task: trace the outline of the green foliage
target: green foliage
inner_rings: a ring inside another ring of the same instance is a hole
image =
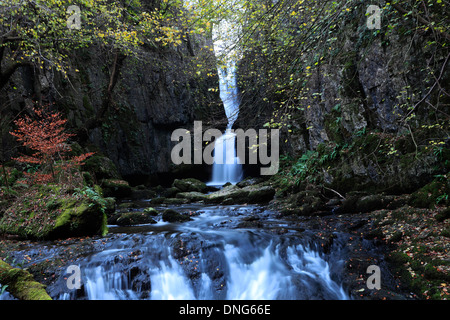
[[[139,47],[145,45],[164,46],[181,44],[181,30],[171,25],[175,19],[173,12],[180,12],[172,9],[172,5],[180,5],[175,1],[164,1],[164,10],[147,7],[139,1],[80,0],[76,1],[62,0],[47,0],[29,1],[7,0],[2,2],[0,10],[0,60],[11,70],[21,65],[33,65],[38,73],[51,70],[59,71],[67,78],[70,72],[80,72],[70,66],[69,53],[74,50],[88,47],[94,44],[100,45],[112,50],[117,50],[128,55],[136,55]],[[79,28],[73,29],[67,26],[74,12],[68,11],[69,6],[78,6],[81,19]],[[4,85],[11,74],[7,72],[0,74],[0,84]]]
[[[94,188],[87,186],[82,187],[84,188],[76,188],[74,194],[72,195],[78,198],[86,198],[91,200],[92,202],[88,205],[92,207],[96,204],[100,205],[100,209],[102,213],[106,213],[107,204],[107,200],[103,197],[101,189],[99,186],[94,186]]]

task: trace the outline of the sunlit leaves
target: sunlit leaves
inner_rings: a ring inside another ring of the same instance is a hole
[[[147,12],[139,1],[80,0],[76,1],[66,0],[38,0],[34,1],[18,0],[6,0],[1,2],[0,13],[0,46],[9,48],[9,54],[2,57],[9,63],[19,62],[32,64],[41,69],[54,69],[61,72],[66,76],[69,69],[68,55],[72,50],[99,44],[110,49],[118,49],[127,54],[132,55],[136,53],[139,47],[145,44],[154,44],[158,46],[177,45],[181,44],[180,30],[175,25],[175,17],[171,5],[182,5],[176,1],[163,1],[164,10],[154,9]],[[81,26],[77,29],[71,29],[67,27],[67,22],[71,14],[68,10],[69,6],[78,6],[81,17]]]

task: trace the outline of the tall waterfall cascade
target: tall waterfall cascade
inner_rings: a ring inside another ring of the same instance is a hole
[[[236,136],[231,130],[239,114],[239,100],[237,84],[236,64],[237,56],[233,46],[237,38],[237,31],[228,21],[223,20],[213,28],[214,47],[214,51],[220,62],[218,68],[220,96],[223,103],[228,122],[226,131],[222,136],[215,141],[213,170],[212,171],[212,180],[207,184],[215,186],[221,186],[228,182],[234,184],[242,180],[243,175],[242,164],[239,158],[236,154]]]

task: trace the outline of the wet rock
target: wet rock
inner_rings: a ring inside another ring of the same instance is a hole
[[[189,203],[189,201],[188,199],[178,198],[165,198],[163,202],[164,204],[173,205],[181,204],[185,204]]]
[[[161,193],[161,196],[167,198],[175,198],[178,192],[179,193],[180,191],[181,190],[175,187],[170,187],[172,188],[168,188],[164,189]]]
[[[264,179],[263,178],[255,177],[257,178],[252,177],[248,177],[238,183],[237,184],[238,187],[242,188],[253,185],[258,184],[264,181]]]
[[[248,186],[240,189],[237,185],[230,185],[218,191],[210,194],[206,197],[205,201],[209,203],[221,203],[225,204],[224,201],[228,204],[259,203],[263,203],[268,202],[273,199],[275,193],[275,189],[269,186]]]
[[[193,178],[190,178],[186,179],[175,179],[172,185],[172,187],[174,187],[178,189],[182,192],[193,192],[191,191],[198,192],[206,192],[208,188],[207,187],[205,183],[199,180]]]
[[[163,213],[162,216],[162,220],[166,222],[185,222],[191,220],[191,219],[188,215],[184,215],[179,213],[174,210],[170,209],[166,209]]]
[[[105,207],[106,205],[105,212],[106,214],[110,214],[114,212],[116,207],[116,199],[112,197],[109,197],[104,199],[105,201]]]
[[[116,179],[103,179],[102,182],[101,186],[103,190],[103,195],[106,197],[112,197],[121,198],[128,197],[132,194],[132,190],[130,186],[127,181]]]
[[[159,214],[157,210],[151,207],[147,208],[144,209],[144,213],[146,213],[148,215],[153,216],[157,216]]]
[[[253,186],[248,186],[243,188],[243,190],[249,191],[248,198],[249,198],[248,202],[251,203],[264,203],[268,202],[273,199],[273,198],[275,194],[275,189],[270,186],[263,186],[259,187]]]
[[[206,195],[202,193],[198,192],[181,192],[176,195],[177,198],[186,199],[190,202],[192,202],[201,201],[206,199]]]
[[[158,223],[152,218],[153,214],[154,213],[148,214],[150,213],[143,211],[145,212],[130,212],[121,214],[120,217],[116,220],[116,224],[122,226],[127,226],[141,224],[153,224]]]
[[[390,204],[396,199],[394,196],[388,195],[379,194],[369,195],[363,193],[357,192],[352,192],[347,195],[346,199],[342,201],[341,213],[365,213],[373,211],[382,209],[389,208]],[[399,205],[402,203],[397,201],[397,204],[392,205]]]
[[[156,192],[152,190],[136,188],[132,188],[130,195],[130,198],[134,200],[150,199],[156,196]]]
[[[150,201],[152,205],[159,205],[163,203],[165,203],[163,202],[167,199],[164,197],[155,197],[157,198],[152,198],[151,201]]]
[[[12,295],[21,300],[52,300],[46,291],[45,286],[40,283],[36,282],[33,277],[28,271],[18,268],[14,268],[9,265],[0,259],[0,281],[2,285],[6,285],[8,290]]]
[[[248,195],[248,191],[246,191],[234,185],[229,185],[220,190],[207,195],[205,201],[209,203],[220,203],[226,199],[231,199],[236,203],[243,203],[246,199]]]

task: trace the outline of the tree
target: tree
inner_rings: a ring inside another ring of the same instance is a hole
[[[60,112],[52,112],[43,108],[35,107],[33,110],[36,118],[33,119],[28,116],[19,119],[14,122],[17,128],[14,132],[9,133],[14,136],[25,146],[34,152],[30,155],[24,155],[13,159],[21,163],[35,165],[39,166],[39,170],[33,174],[24,173],[32,182],[41,183],[56,182],[58,178],[63,178],[62,173],[66,175],[63,177],[70,180],[71,169],[76,168],[83,164],[83,162],[94,153],[87,153],[77,156],[67,156],[72,150],[67,141],[74,135],[66,132],[64,126],[67,120],[61,118]]]
[[[136,54],[138,46],[180,44],[180,31],[175,27],[169,25],[172,17],[168,13],[172,2],[177,6],[177,1],[163,1],[164,11],[145,3],[141,4],[140,0],[124,1],[98,0],[6,0],[1,2],[0,11],[0,90],[4,87],[18,68],[24,66],[30,66],[36,76],[48,72],[61,72],[68,80],[68,71],[78,71],[71,67],[69,55],[74,50],[97,44],[117,53],[117,57]],[[70,23],[76,14],[79,24],[77,28],[71,28]],[[42,100],[40,96],[39,88],[35,88],[35,101],[41,104]],[[120,64],[120,59],[115,59],[113,69],[118,71],[116,66]],[[116,74],[112,72],[111,79],[115,78]],[[68,8],[78,8],[74,12]],[[108,90],[114,86],[109,85]]]

